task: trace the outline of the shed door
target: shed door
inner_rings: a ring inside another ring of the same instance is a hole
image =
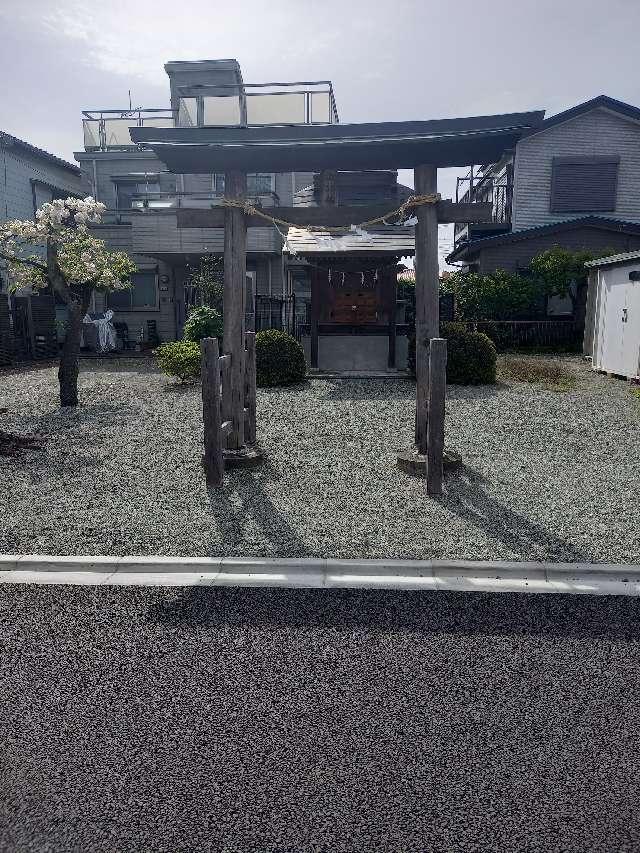
[[[637,377],[639,373],[640,345],[640,282],[634,281],[629,281],[625,288],[626,299],[622,314],[621,370],[621,374],[628,377]]]
[[[626,300],[626,284],[618,275],[618,270],[614,268],[604,271],[602,286],[602,315],[600,323],[601,347],[600,368],[608,372],[617,373],[621,372],[622,354],[623,313]]]
[[[602,298],[602,317],[600,327],[601,344],[600,349],[601,355],[598,366],[605,371],[628,377],[638,377],[640,349],[640,283],[629,281],[628,276],[629,272],[627,268],[614,268],[605,271]]]

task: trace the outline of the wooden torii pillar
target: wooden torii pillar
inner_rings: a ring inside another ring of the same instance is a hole
[[[247,377],[255,368],[255,364],[247,364],[247,358],[255,360],[255,347],[245,352],[246,266],[247,234],[247,217],[242,209],[228,206],[224,211],[224,278],[223,301],[223,353],[231,358],[222,383],[222,421],[230,423],[223,454],[225,467],[244,467],[256,464],[261,458],[261,451],[247,443],[247,438],[254,441],[253,428],[245,429],[247,418],[252,416],[251,408],[254,402],[246,399]],[[240,171],[227,171],[225,175],[225,197],[245,201],[247,189],[247,174]]]
[[[416,386],[415,448],[398,453],[398,463],[403,469],[426,474],[428,495],[438,496],[442,494],[444,438],[444,407],[446,384],[446,343],[439,334],[438,204],[423,204],[416,209],[417,223],[415,227],[415,308]],[[437,167],[425,164],[414,169],[414,188],[417,196],[437,194]]]

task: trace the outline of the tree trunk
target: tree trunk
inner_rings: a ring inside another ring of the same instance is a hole
[[[78,406],[78,388],[79,358],[82,324],[83,319],[87,311],[91,296],[91,291],[83,293],[81,299],[73,299],[67,303],[68,313],[68,319],[65,340],[61,351],[58,375],[60,390],[60,406]]]
[[[61,351],[58,375],[60,390],[60,406],[76,406],[78,402],[78,387],[79,357],[82,321],[84,315],[81,304],[74,300],[68,304],[68,319],[65,340]]]

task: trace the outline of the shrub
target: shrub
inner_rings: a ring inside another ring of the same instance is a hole
[[[200,345],[193,341],[182,340],[174,342],[164,343],[153,352],[161,369],[166,375],[178,377],[181,382],[200,376],[201,366],[201,356]]]
[[[495,346],[485,334],[468,331],[463,323],[442,323],[441,335],[447,339],[447,382],[451,384],[471,385],[482,384],[493,384],[496,380],[496,367],[497,355]],[[411,375],[415,376],[415,333],[409,337],[408,366]]]
[[[443,326],[442,333],[447,339],[447,381],[453,384],[469,385],[492,384],[496,383],[496,368],[497,354],[495,346],[488,336],[482,333],[469,331],[461,324],[450,323]]]
[[[266,330],[256,334],[256,357],[257,385],[262,387],[295,384],[303,381],[306,374],[306,366],[303,348],[299,342],[287,333],[277,330]]]
[[[504,357],[500,365],[500,373],[505,378],[527,383],[540,383],[553,390],[568,390],[574,386],[576,381],[575,375],[562,364],[556,360],[529,358],[520,358]]]
[[[184,341],[199,342],[204,338],[209,337],[222,337],[223,331],[223,321],[219,312],[214,309],[207,306],[200,306],[191,311],[184,325]]]

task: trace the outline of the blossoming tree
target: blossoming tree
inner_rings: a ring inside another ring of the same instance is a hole
[[[58,294],[69,310],[65,338],[61,353],[58,375],[61,406],[75,406],[78,402],[77,380],[82,321],[87,312],[94,290],[105,292],[128,288],[130,284],[130,276],[137,269],[126,253],[109,251],[104,242],[90,233],[89,226],[100,222],[105,206],[90,197],[79,199],[70,197],[65,200],[59,199],[43,204],[37,212],[35,221],[9,221],[0,226],[0,259],[5,260],[9,273],[9,288],[13,291],[28,287],[40,290],[47,288]]]

